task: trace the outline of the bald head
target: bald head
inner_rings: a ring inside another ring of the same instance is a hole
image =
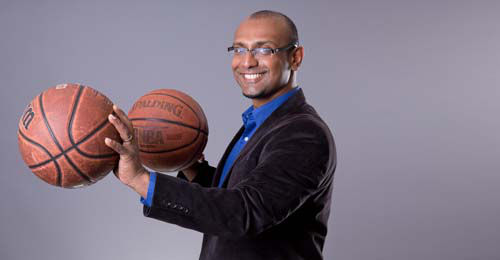
[[[251,14],[248,18],[249,19],[276,19],[280,21],[284,24],[287,31],[288,41],[290,43],[297,43],[297,45],[299,41],[297,29],[293,21],[287,16],[279,12],[268,10],[262,10]]]

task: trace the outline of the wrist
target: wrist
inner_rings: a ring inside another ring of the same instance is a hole
[[[150,179],[150,174],[146,169],[142,168],[137,172],[137,173],[128,186],[129,186],[133,189],[143,197],[146,198]]]

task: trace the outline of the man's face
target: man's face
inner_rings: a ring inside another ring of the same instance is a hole
[[[234,55],[232,62],[232,68],[234,77],[241,88],[244,96],[254,99],[258,99],[266,101],[272,99],[275,94],[287,87],[291,87],[291,69],[287,59],[288,51],[283,51],[272,55],[255,57],[249,52],[242,55]],[[233,47],[243,47],[251,50],[258,47],[279,48],[283,47],[289,44],[287,28],[282,20],[270,18],[261,18],[257,19],[249,19],[242,22],[235,33]]]

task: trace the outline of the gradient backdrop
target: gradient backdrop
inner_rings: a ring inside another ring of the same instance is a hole
[[[98,89],[127,111],[139,96],[155,88],[176,88],[191,94],[203,107],[209,120],[210,134],[205,154],[212,165],[218,161],[230,139],[241,124],[241,113],[251,104],[242,95],[230,72],[230,58],[226,52],[238,24],[247,14],[262,9],[274,9],[289,15],[297,24],[301,41],[305,48],[305,59],[298,79],[309,101],[331,127],[337,142],[339,164],[336,172],[332,214],[329,221],[329,231],[324,250],[325,259],[345,260],[380,259],[430,260],[457,259],[500,259],[500,136],[500,90],[500,1],[368,1],[95,1],[28,1],[0,0],[0,15],[1,160],[0,189],[0,259],[197,259],[202,237],[200,233],[143,217],[138,195],[119,183],[113,175],[86,189],[68,190],[49,186],[34,176],[24,164],[18,151],[16,135],[18,120],[29,101],[44,89],[59,83],[78,82]]]

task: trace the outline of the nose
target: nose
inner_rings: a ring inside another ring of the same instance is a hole
[[[243,55],[241,62],[241,65],[246,68],[249,68],[254,67],[258,65],[258,61],[254,56],[254,55],[250,50]]]

